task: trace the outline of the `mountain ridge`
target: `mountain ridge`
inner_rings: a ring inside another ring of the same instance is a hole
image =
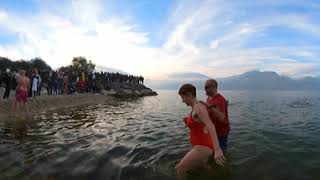
[[[249,71],[238,75],[234,75],[229,77],[216,79],[219,85],[219,89],[228,90],[309,90],[320,89],[320,78],[307,76],[303,78],[299,79],[295,79],[287,76],[280,75],[273,71]],[[205,80],[211,78],[201,73],[188,72],[183,73],[176,73],[170,74],[166,80],[147,80],[146,83],[149,86],[155,89],[178,89],[181,85],[185,83],[189,83],[193,84],[198,88],[203,88]]]

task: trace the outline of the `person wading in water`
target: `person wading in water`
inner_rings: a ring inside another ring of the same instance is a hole
[[[223,165],[226,160],[220,147],[216,132],[215,127],[209,117],[208,112],[205,105],[201,104],[196,97],[196,89],[193,85],[189,84],[184,84],[179,90],[179,94],[182,100],[186,105],[191,107],[192,110],[186,121],[187,126],[190,130],[190,141],[192,148],[183,158],[176,166],[176,171],[179,177],[184,178],[184,173],[192,169],[200,167],[208,167],[208,161],[210,157],[214,154],[214,158],[215,162],[219,165]]]

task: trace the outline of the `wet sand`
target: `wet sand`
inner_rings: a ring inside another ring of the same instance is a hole
[[[60,109],[65,108],[90,104],[96,104],[103,103],[110,100],[118,98],[129,97],[140,97],[149,95],[153,95],[151,91],[139,91],[123,90],[119,89],[121,90],[116,90],[104,91],[101,93],[90,93],[67,95],[52,95],[48,96],[47,94],[43,94],[34,98],[28,98],[28,103],[30,111],[30,115],[45,111],[51,111]],[[23,103],[20,103],[19,108],[19,113],[17,114],[13,113],[14,111],[15,91],[11,91],[9,99],[3,99],[2,97],[4,93],[4,88],[0,88],[0,93],[1,97],[0,104],[0,120],[15,115],[21,116],[25,116],[26,112]]]
[[[60,95],[50,96],[44,95],[39,97],[39,96],[35,98],[30,98],[28,99],[28,103],[30,111],[31,116],[32,115],[39,112],[56,110],[60,109],[88,104],[91,104],[102,103],[111,99],[115,97],[109,96],[111,95],[96,94],[86,93],[88,94],[68,95]],[[0,118],[12,115],[14,115],[13,111],[14,105],[14,98],[10,97],[12,98],[4,100],[2,99],[0,102]],[[19,108],[19,112],[20,110],[19,116],[21,115],[25,115],[25,109],[23,103],[20,103]]]

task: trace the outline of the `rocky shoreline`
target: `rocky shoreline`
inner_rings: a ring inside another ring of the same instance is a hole
[[[110,87],[110,89],[108,91],[104,90],[102,90],[102,93],[106,93],[112,96],[119,97],[137,97],[152,96],[157,95],[157,93],[151,89],[147,87],[142,84],[132,83],[114,83],[108,87]],[[100,88],[102,89],[104,88]]]
[[[120,89],[114,89],[116,90],[110,89],[112,90],[108,91],[101,92],[107,94],[114,97],[139,97],[150,96],[154,96],[158,94],[156,92],[151,90],[151,89],[136,90]]]
[[[99,93],[85,93],[81,94],[59,95],[52,95],[48,96],[47,94],[43,94],[34,98],[29,98],[28,102],[31,114],[36,114],[37,112],[50,111],[65,108],[78,106],[90,104],[96,104],[103,103],[110,100],[116,100],[119,98],[137,98],[147,96],[153,96],[158,94],[156,92],[148,88],[141,89],[139,90],[137,89],[135,90],[118,88],[116,89],[104,90]],[[1,96],[0,105],[0,120],[7,116],[13,114],[12,110],[13,110],[14,101],[15,95],[14,91],[11,91],[9,99],[4,99],[3,100]],[[23,105],[20,105],[21,114],[24,114],[25,111]],[[0,88],[0,95],[3,95],[4,91],[4,88]]]

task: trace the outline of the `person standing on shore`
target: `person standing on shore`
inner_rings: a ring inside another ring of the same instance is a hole
[[[225,161],[225,158],[219,144],[215,127],[209,117],[208,112],[205,106],[198,101],[196,97],[196,89],[193,85],[189,84],[184,84],[179,90],[179,94],[182,100],[186,105],[191,107],[192,111],[188,117],[186,123],[190,130],[190,141],[192,148],[175,167],[177,174],[182,178],[186,172],[192,169],[200,167],[209,167],[208,162],[209,158],[214,154],[214,158],[215,162],[219,165],[223,165]]]
[[[12,88],[13,82],[13,76],[10,72],[10,69],[6,69],[6,72],[4,76],[4,82],[6,87],[5,88],[5,92],[3,98],[4,99],[8,99],[10,95],[10,92]]]
[[[34,72],[32,72],[31,84],[32,90],[32,97],[35,98],[37,94],[39,80],[37,76],[36,75],[36,71]]]
[[[29,78],[25,76],[25,70],[20,70],[20,76],[18,82],[18,84],[16,88],[16,92],[15,109],[15,113],[18,113],[19,109],[19,103],[23,101],[25,108],[27,114],[29,114],[28,99],[28,91],[30,88],[30,82]]]
[[[48,75],[48,95],[52,95],[53,93],[53,73],[51,70]]]
[[[68,76],[66,72],[65,71],[63,78],[63,93],[64,95],[68,94]]]
[[[36,76],[38,79],[37,92],[37,96],[40,96],[41,94],[42,83],[42,79],[39,73],[39,71],[36,72]]]

